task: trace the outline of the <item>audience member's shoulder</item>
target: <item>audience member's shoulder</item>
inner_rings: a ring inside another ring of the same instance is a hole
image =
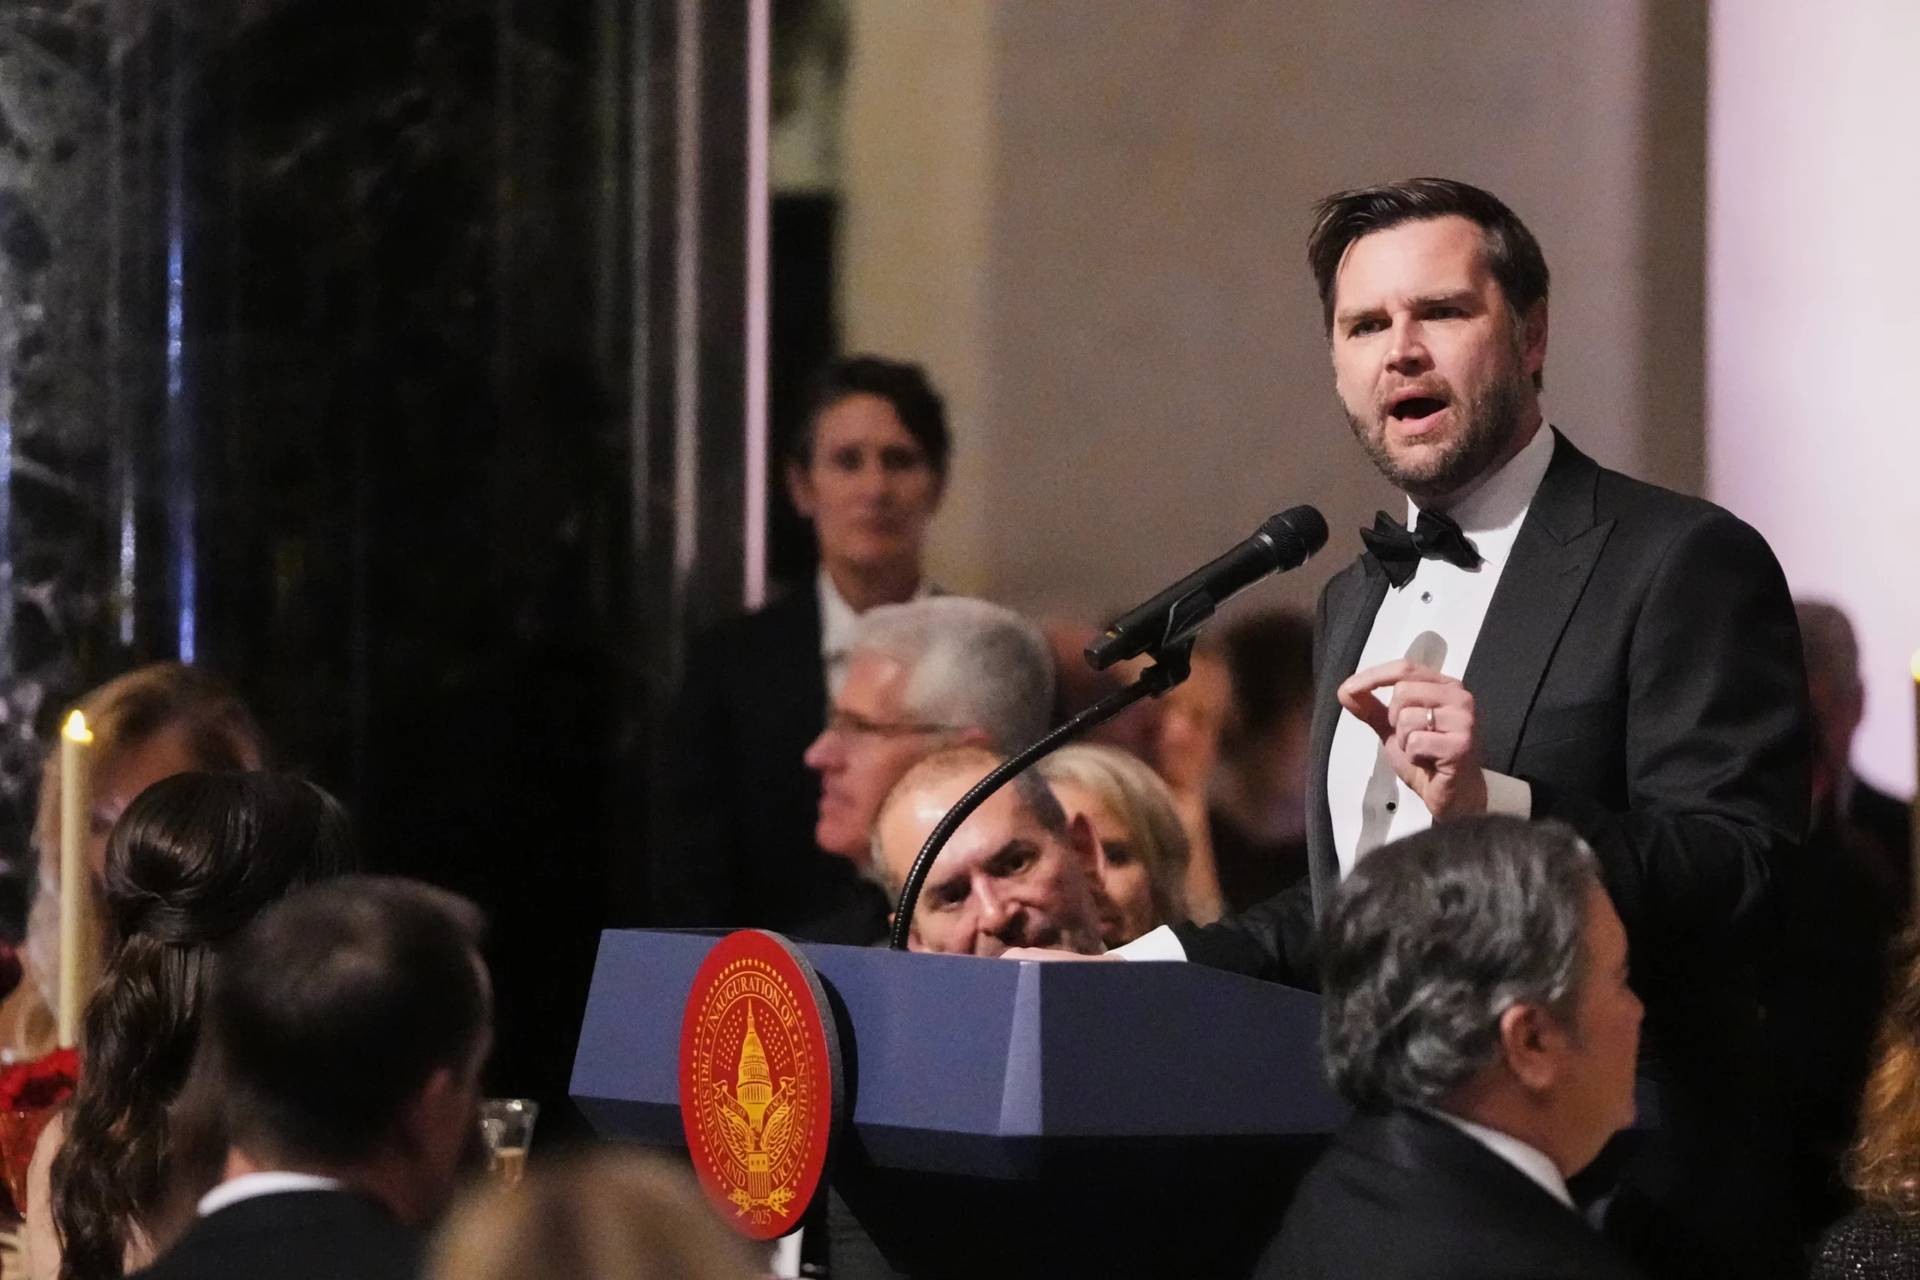
[[[819,606],[813,583],[809,581],[801,585],[782,588],[761,608],[722,619],[702,631],[701,643],[729,648],[760,643],[798,631],[818,631]]]
[[[138,1277],[156,1280],[223,1280],[244,1275],[259,1280],[411,1280],[422,1270],[427,1236],[399,1221],[368,1198],[351,1192],[317,1191],[252,1197],[198,1220],[174,1246]]]
[[[1812,1275],[1814,1280],[1850,1280],[1860,1277],[1886,1277],[1896,1279],[1920,1276],[1920,1218],[1897,1214],[1883,1207],[1860,1207],[1829,1229],[1821,1240]]]
[[[1851,801],[1851,811],[1856,823],[1870,830],[1878,837],[1904,851],[1905,839],[1909,837],[1913,810],[1909,803],[1885,792],[1857,778]]]

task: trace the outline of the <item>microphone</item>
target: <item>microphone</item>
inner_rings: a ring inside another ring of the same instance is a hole
[[[1156,655],[1190,637],[1228,598],[1270,574],[1295,569],[1326,544],[1329,529],[1320,513],[1311,506],[1301,505],[1270,517],[1253,535],[1231,550],[1114,620],[1102,635],[1085,649],[1085,659],[1094,670],[1103,670],[1114,663],[1152,650]]]

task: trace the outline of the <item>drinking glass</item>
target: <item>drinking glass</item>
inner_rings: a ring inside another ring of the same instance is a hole
[[[540,1107],[534,1100],[521,1098],[490,1098],[482,1101],[479,1110],[481,1133],[489,1154],[489,1174],[509,1185],[516,1185],[523,1177],[528,1150]]]

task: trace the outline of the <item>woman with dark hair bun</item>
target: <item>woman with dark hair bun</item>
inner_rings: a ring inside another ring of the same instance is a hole
[[[219,947],[263,908],[300,886],[351,870],[355,860],[349,822],[337,801],[311,782],[269,773],[184,773],[153,784],[129,805],[108,839],[104,885],[110,961],[83,1018],[81,1083],[68,1111],[49,1125],[36,1152],[28,1187],[27,1270],[37,1280],[117,1278],[144,1265],[191,1216],[197,1187],[180,1185],[180,1095],[195,1051],[202,1007]]]

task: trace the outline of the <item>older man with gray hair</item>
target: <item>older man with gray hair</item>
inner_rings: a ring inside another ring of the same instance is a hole
[[[806,763],[820,775],[821,790],[815,836],[820,848],[864,865],[881,801],[914,763],[944,746],[975,745],[1010,754],[1045,732],[1053,701],[1054,673],[1052,653],[1039,629],[1016,612],[981,600],[962,597],[938,597],[873,609],[864,614],[847,652],[844,679],[831,700],[826,727],[805,754]]]
[[[1370,853],[1339,889],[1322,928],[1324,1050],[1329,1078],[1357,1112],[1305,1179],[1259,1277],[1490,1280],[1555,1277],[1618,1280],[1638,1274],[1576,1212],[1565,1182],[1631,1119],[1641,1005],[1628,985],[1626,935],[1584,842],[1568,827],[1490,815],[1439,825]]]
[[[997,956],[1014,947],[1058,947],[1093,955],[1103,950],[1101,933],[1114,908],[1099,885],[1097,840],[1085,814],[1069,817],[1047,782],[1036,770],[1019,772],[961,823],[932,865],[920,895],[909,935],[910,951]],[[897,899],[914,860],[937,823],[962,796],[1004,760],[998,753],[972,745],[940,750],[912,765],[884,799],[874,826],[872,872],[892,899]]]

